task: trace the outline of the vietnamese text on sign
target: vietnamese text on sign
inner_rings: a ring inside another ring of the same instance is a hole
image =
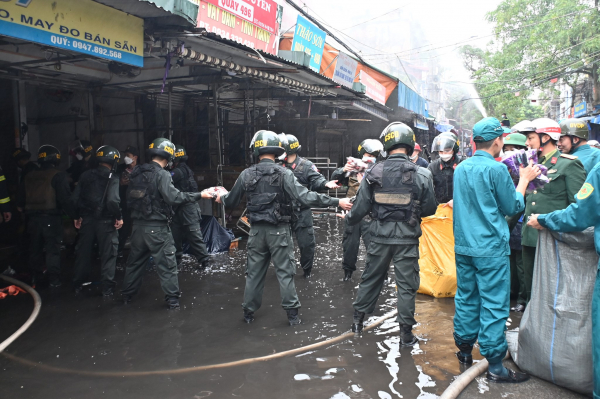
[[[296,27],[292,44],[292,51],[304,52],[310,56],[309,68],[316,72],[320,71],[321,60],[324,48],[326,37],[325,32],[321,30],[302,16],[298,15]]]
[[[356,73],[358,62],[346,54],[340,51],[337,60],[332,79],[335,82],[347,87],[352,88]]]
[[[272,34],[277,33],[277,3],[273,0],[205,0],[208,2],[230,13],[239,17]]]

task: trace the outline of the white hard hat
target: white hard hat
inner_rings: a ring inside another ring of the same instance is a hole
[[[511,128],[511,132],[514,133],[522,133],[535,132],[536,130],[535,126],[534,126],[533,122],[532,122],[528,120],[523,120],[516,124]]]
[[[540,133],[547,134],[552,139],[556,141],[560,140],[561,134],[561,129],[559,123],[549,118],[539,118],[532,121],[533,124],[536,129],[536,133]]]

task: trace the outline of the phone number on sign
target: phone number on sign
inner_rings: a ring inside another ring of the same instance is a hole
[[[84,42],[73,40],[68,39],[64,37],[55,36],[51,36],[51,41],[53,44],[71,47],[78,50],[82,50],[89,53],[94,53],[103,56],[118,59],[122,59],[122,53],[119,51],[106,49],[101,47]]]

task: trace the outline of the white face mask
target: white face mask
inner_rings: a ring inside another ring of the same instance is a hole
[[[368,163],[374,163],[376,162],[376,158],[375,157],[371,157],[366,155],[364,155],[362,159],[363,162]]]
[[[76,159],[80,161],[84,158],[83,157],[81,154],[77,153],[76,155]]]
[[[129,157],[125,157],[124,160],[125,164],[129,165],[133,163],[133,159]]]
[[[414,161],[418,158],[418,154],[414,153],[416,154],[414,154],[411,156],[410,157],[411,160]]]
[[[279,155],[278,160],[283,161],[285,161],[286,157],[287,159],[287,155],[285,152],[280,156]]]
[[[452,158],[453,154],[440,154],[440,159],[441,157],[442,161],[446,162],[450,160]]]

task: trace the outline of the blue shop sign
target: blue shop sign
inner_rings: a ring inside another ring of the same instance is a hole
[[[320,70],[321,61],[323,53],[326,36],[326,33],[310,22],[302,16],[298,15],[296,27],[292,44],[292,51],[304,52],[310,55],[310,59],[309,68],[318,73]]]
[[[574,117],[578,117],[583,116],[587,114],[587,104],[584,100],[583,102],[577,104],[574,108]]]

